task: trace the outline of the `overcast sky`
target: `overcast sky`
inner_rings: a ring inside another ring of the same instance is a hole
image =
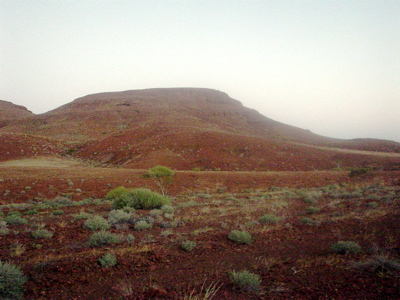
[[[275,0],[159,0],[60,1],[54,0],[0,0],[0,98],[26,107],[35,113],[44,113],[84,95],[101,92],[162,87],[202,87],[220,90],[272,119],[330,137],[343,138],[379,138],[400,141],[400,0],[321,0],[317,1]]]

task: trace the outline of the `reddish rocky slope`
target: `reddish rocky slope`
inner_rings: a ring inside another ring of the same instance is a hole
[[[400,158],[355,154],[310,147],[305,145],[324,146],[374,151],[400,152],[400,143],[376,140],[339,140],[319,136],[308,131],[274,121],[243,105],[226,94],[215,90],[188,88],[176,88],[174,89],[155,89],[95,94],[83,97],[47,113],[39,115],[27,114],[23,117],[0,128],[0,132],[30,134],[34,136],[43,136],[58,142],[62,141],[67,142],[67,149],[64,153],[101,165],[135,168],[146,168],[159,164],[167,165],[173,168],[185,170],[196,168],[212,170],[313,170],[330,169],[335,167],[366,166],[382,169],[396,169],[400,163]]]

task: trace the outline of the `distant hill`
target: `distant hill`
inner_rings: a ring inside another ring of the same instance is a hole
[[[0,128],[5,126],[9,124],[11,121],[22,118],[30,116],[31,116],[35,115],[25,107],[13,104],[13,103],[6,101],[0,100]]]
[[[174,168],[189,170],[195,168],[214,170],[310,170],[329,169],[340,166],[366,166],[389,169],[399,164],[399,158],[395,156],[391,157],[341,152],[321,147],[331,147],[400,153],[400,144],[388,141],[363,139],[359,140],[344,140],[322,137],[311,132],[272,120],[251,109],[245,107],[238,101],[219,91],[209,89],[187,88],[174,88],[170,89],[159,89],[137,90],[96,94],[85,96],[44,114],[36,115],[29,112],[0,128],[0,132],[27,134],[44,137],[62,143],[69,150],[63,153],[100,165],[139,168],[146,168],[159,164],[167,165]]]

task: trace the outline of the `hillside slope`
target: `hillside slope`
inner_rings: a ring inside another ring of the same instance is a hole
[[[224,93],[216,90],[193,88],[174,88],[141,90],[95,94],[82,97],[47,113],[39,115],[29,114],[0,128],[0,132],[28,134],[39,137],[45,137],[55,142],[65,141],[67,149],[61,153],[71,155],[93,164],[105,166],[119,166],[131,168],[146,168],[159,164],[167,165],[176,169],[189,170],[196,168],[211,170],[323,170],[337,167],[364,166],[385,169],[398,169],[400,157],[387,157],[334,151],[325,147],[347,148],[351,149],[400,153],[400,143],[377,140],[342,140],[323,137],[301,129],[272,120],[244,106]]]
[[[74,101],[42,115],[33,116],[23,122],[9,126],[2,131],[37,134],[53,138],[76,142],[85,142],[91,140],[97,140],[119,132],[124,131],[139,125],[147,128],[160,126],[160,122],[200,128],[214,130],[273,138],[279,138],[309,140],[316,140],[320,137],[308,131],[274,121],[260,114],[256,111],[245,107],[238,101],[231,98],[226,94],[215,90],[188,88],[176,88],[174,89],[155,89],[95,94],[79,98]]]
[[[25,107],[13,104],[13,103],[7,101],[1,100],[0,101],[0,128],[5,126],[9,124],[14,120],[17,120],[25,117],[34,116],[34,114]]]

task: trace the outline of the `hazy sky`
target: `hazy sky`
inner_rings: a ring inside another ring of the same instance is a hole
[[[400,0],[322,0],[316,1],[254,0],[125,0],[94,1],[54,0],[0,0],[0,99],[23,105],[35,113],[44,113],[84,95],[101,92],[161,87],[205,87],[220,90],[270,118],[326,136],[341,138],[369,137],[400,141]]]

